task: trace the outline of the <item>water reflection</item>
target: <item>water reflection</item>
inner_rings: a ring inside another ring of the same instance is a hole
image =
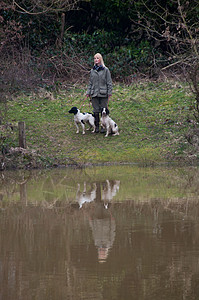
[[[86,186],[88,185],[85,181],[84,184],[84,188],[82,192],[80,190],[80,183],[77,184],[78,187],[77,188],[76,199],[79,204],[79,206],[81,209],[84,203],[88,203],[93,202],[96,198],[96,193],[97,187],[96,183],[89,183],[89,188]]]
[[[82,208],[83,204],[93,202],[95,199],[97,203],[102,201],[105,208],[107,209],[109,206],[114,196],[116,196],[117,192],[119,191],[120,181],[118,180],[110,180],[106,179],[108,180],[102,182],[102,183],[91,182],[87,183],[86,180],[83,185],[83,189],[81,192],[80,183],[77,183],[77,188],[76,199],[79,204],[79,207]]]
[[[149,300],[169,299],[178,300],[199,300],[199,191],[198,187],[199,170],[195,168],[182,169],[170,168],[157,169],[129,167],[110,167],[108,168],[92,168],[84,170],[59,170],[32,172],[6,172],[0,174],[0,300],[33,300],[37,299],[48,300],[77,299],[130,300],[134,299]]]
[[[77,187],[76,199],[79,204],[80,209],[87,203],[94,202],[91,211],[90,209],[88,214],[89,220],[89,224],[92,232],[94,243],[97,249],[98,255],[98,259],[100,263],[105,262],[108,256],[109,251],[113,244],[115,237],[115,231],[116,227],[114,218],[109,210],[110,205],[111,201],[116,194],[119,190],[120,180],[108,180],[101,182],[88,183],[84,182],[83,187],[83,191],[80,191],[80,185],[78,182]]]
[[[99,183],[96,184],[96,196],[94,208],[90,214],[89,219],[89,223],[92,230],[93,237],[98,253],[98,258],[99,262],[103,262],[107,259],[109,250],[112,246],[115,238],[115,221],[111,213],[108,209],[108,204],[115,194],[115,190],[113,194],[113,189],[109,181],[107,179],[106,184],[107,184],[103,190],[103,200],[101,194],[101,188]]]

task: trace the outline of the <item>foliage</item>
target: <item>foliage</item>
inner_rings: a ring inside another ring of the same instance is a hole
[[[153,57],[152,50],[150,44],[146,41],[142,41],[139,45],[135,45],[134,41],[130,44],[126,46],[116,47],[113,52],[114,53],[109,53],[107,56],[107,60],[110,66],[111,66],[110,69],[117,79],[121,80],[126,77],[129,76],[135,75],[137,73],[143,73],[147,74],[150,68],[151,65],[152,67]]]
[[[149,69],[153,64],[153,59],[155,51],[153,51],[148,41],[142,41],[139,45],[134,42],[130,42],[127,40],[117,36],[117,32],[108,32],[104,30],[99,30],[91,34],[85,33],[79,34],[75,34],[67,33],[64,38],[64,48],[69,57],[76,57],[80,54],[79,60],[85,65],[87,64],[91,66],[93,65],[93,57],[96,52],[99,52],[103,55],[105,62],[109,68],[113,77],[119,80],[123,80],[127,76],[129,76],[139,71],[145,72],[147,73]]]
[[[109,32],[104,30],[98,30],[94,32],[92,33],[94,34],[89,34],[85,32],[81,34],[73,34],[68,32],[65,34],[64,45],[65,48],[72,56],[73,52],[77,52],[81,53],[83,52],[91,54],[95,54],[97,50],[103,54],[112,52],[113,50],[116,46],[121,44],[122,40],[117,34],[117,32],[111,31],[113,32]]]
[[[9,51],[18,46],[23,37],[22,29],[23,29],[21,24],[13,18],[13,9],[11,5],[9,6],[4,2],[3,1],[0,5],[0,10],[1,14],[0,19],[0,37],[1,41],[0,48],[0,52],[1,54],[3,50]]]
[[[14,49],[19,46],[23,47],[24,45],[34,49],[42,48],[48,44],[55,42],[58,31],[59,24],[53,16],[43,15],[45,16],[35,15],[22,14],[19,12],[14,10],[14,6],[10,6],[2,9],[2,20],[0,29],[2,40],[2,50],[7,50],[8,44]]]

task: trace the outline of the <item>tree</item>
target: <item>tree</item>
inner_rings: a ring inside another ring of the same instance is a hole
[[[76,9],[78,8],[78,4],[81,0],[41,0],[43,1],[37,0],[33,0],[29,1],[25,0],[21,0],[13,1],[15,0],[10,0],[10,5],[12,5],[15,9],[17,11],[21,13],[32,14],[41,14],[63,12],[71,10]]]
[[[139,0],[134,3],[134,7],[137,11],[138,21],[131,20],[142,30],[143,30],[148,38],[154,41],[154,44],[161,45],[162,49],[168,54],[168,58],[167,65],[160,69],[163,71],[167,69],[174,70],[175,67],[180,67],[189,82],[190,82],[192,90],[195,95],[195,117],[199,122],[199,87],[198,83],[199,73],[199,4],[198,0],[186,1],[188,0],[175,0],[171,1],[155,0],[155,4],[149,0]]]
[[[64,33],[65,23],[65,14],[67,11],[76,10],[79,8],[78,4],[82,1],[80,0],[46,0],[42,1],[38,0],[16,0],[18,1],[13,0],[9,0],[14,10],[19,13],[33,16],[46,15],[56,15],[56,17],[59,15],[61,27],[60,25],[60,36],[58,40],[59,45],[62,42]],[[89,0],[83,0],[86,1],[91,1]]]

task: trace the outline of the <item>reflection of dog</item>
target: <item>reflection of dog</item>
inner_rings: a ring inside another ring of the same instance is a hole
[[[105,137],[108,137],[109,133],[110,134],[114,135],[112,136],[119,135],[119,131],[117,130],[119,130],[117,125],[109,116],[109,112],[108,108],[102,108],[101,111],[101,126],[106,129],[106,133]]]
[[[78,184],[78,187],[76,196],[76,200],[77,200],[79,204],[79,208],[83,208],[82,207],[84,203],[88,203],[94,201],[96,197],[96,184],[94,183],[92,187],[87,191],[86,182],[84,182],[84,188],[82,193],[80,190],[80,184]]]
[[[85,123],[88,123],[90,125],[90,129],[93,128],[92,133],[96,132],[95,131],[95,129],[94,116],[90,113],[81,113],[79,109],[76,107],[72,107],[69,111],[69,113],[74,114],[74,122],[77,129],[76,133],[79,133],[79,128],[78,124],[81,124],[82,128],[82,134],[85,134]],[[88,128],[87,130],[89,130]]]
[[[106,184],[103,184],[102,195],[102,200],[104,201],[104,205],[106,209],[108,208],[109,204],[109,203],[117,193],[119,191],[120,181],[118,180],[106,180]]]

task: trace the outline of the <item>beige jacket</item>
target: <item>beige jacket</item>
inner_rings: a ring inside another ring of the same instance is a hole
[[[112,95],[112,81],[110,72],[108,68],[106,66],[103,70],[97,71],[92,69],[90,73],[90,77],[87,91],[87,95],[88,95],[92,97],[107,97],[111,95]]]

